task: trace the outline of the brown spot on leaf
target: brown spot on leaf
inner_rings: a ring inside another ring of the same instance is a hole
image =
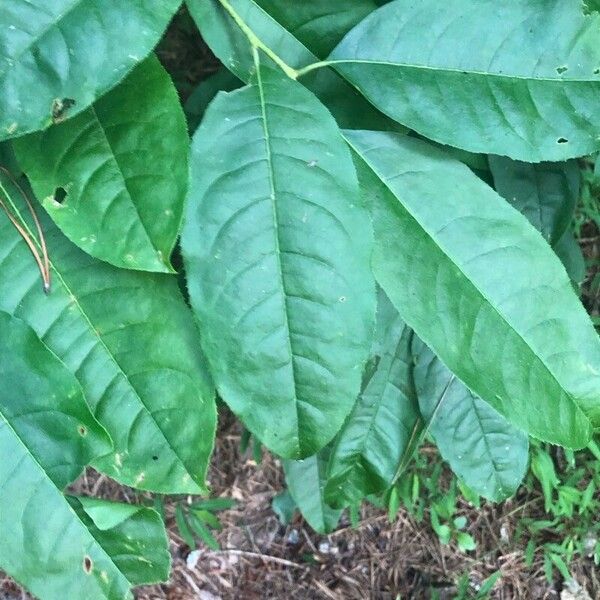
[[[61,99],[57,98],[53,100],[52,107],[51,111],[52,119],[55,124],[63,121],[67,118],[69,109],[73,107],[76,103],[75,99],[69,98],[65,98]]]
[[[87,574],[91,573],[93,569],[93,564],[92,560],[88,555],[84,556],[83,565],[84,572]]]

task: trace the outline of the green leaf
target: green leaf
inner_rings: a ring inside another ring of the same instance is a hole
[[[600,0],[583,0],[584,11],[586,15],[587,14],[594,12],[600,12]]]
[[[90,497],[69,497],[70,504],[75,512],[122,573],[132,585],[145,585],[166,581],[169,577],[171,558],[164,524],[159,514],[154,509],[133,505],[116,503]]]
[[[476,543],[473,537],[469,534],[461,531],[457,533],[457,544],[461,552],[465,552],[472,551],[476,549]]]
[[[380,290],[379,297],[377,326],[372,353],[380,359],[374,372],[359,396],[355,405],[334,443],[327,474],[326,499],[332,506],[341,507],[357,502],[367,495],[383,492],[391,485],[420,422],[419,410],[412,380],[412,363],[411,350],[412,332],[404,323],[384,293]]]
[[[51,0],[12,0],[0,6],[0,46],[2,50],[2,65],[0,69],[0,139],[18,136],[48,127],[52,122],[57,122],[81,112],[121,80],[136,64],[147,56],[158,41],[182,0],[166,0],[150,5],[144,0]]]
[[[196,543],[185,514],[181,504],[177,504],[175,511],[175,521],[179,532],[183,540],[192,551],[196,547]]]
[[[283,2],[279,0],[256,0],[256,3],[304,45],[309,48],[320,58],[325,58],[341,40],[347,32],[367,16],[371,12],[377,8],[377,4],[372,0],[345,0],[341,2],[337,0],[304,0],[298,3],[294,2]]]
[[[198,517],[197,513],[189,513],[189,522],[190,526],[207,547],[215,551],[220,550],[220,545],[210,530],[202,520]]]
[[[551,245],[565,267],[572,281],[579,287],[586,275],[585,261],[581,250],[570,228],[574,210],[579,197],[581,176],[578,164],[574,160],[561,163],[548,163],[532,164],[515,161],[504,157],[490,156],[489,161],[497,191],[531,222]]]
[[[441,544],[446,545],[449,543],[452,535],[452,532],[450,528],[447,524],[441,524],[439,518],[438,514],[433,505],[430,511],[430,520],[432,528],[438,537]]]
[[[324,500],[324,489],[327,479],[326,471],[329,458],[329,449],[324,449],[318,454],[305,459],[296,461],[286,459],[283,463],[286,482],[291,496],[303,516],[311,527],[318,533],[325,534],[331,532],[336,528],[342,512],[329,506]]]
[[[528,437],[517,429],[488,404],[470,392],[419,339],[413,346],[415,360],[414,379],[422,414],[443,458],[448,461],[452,469],[476,493],[492,501],[500,501],[512,495],[517,489],[526,473],[528,456]]]
[[[70,507],[62,490],[77,477],[93,458],[110,452],[111,444],[107,434],[91,415],[77,381],[25,323],[0,310],[0,470],[0,529],[3,533],[0,548],[0,567],[44,600],[61,600],[67,597],[84,597],[89,600],[128,598],[129,583],[117,566]]]
[[[189,143],[184,116],[173,84],[156,57],[152,56],[136,68],[125,81],[78,116],[48,130],[15,140],[14,147],[21,166],[28,176],[36,193],[51,217],[70,240],[89,254],[119,267],[148,271],[171,272],[169,260],[180,226],[188,177],[187,156]],[[62,190],[64,198],[57,196],[57,190]]]
[[[551,245],[556,244],[566,232],[571,222],[579,194],[581,177],[579,167],[575,160],[562,163],[545,163],[535,164],[525,163],[498,156],[489,156],[489,162],[497,192],[526,217]]]
[[[193,503],[191,506],[203,509],[209,511],[216,511],[227,510],[232,508],[236,506],[236,501],[231,498],[217,497],[219,498],[204,499]]]
[[[210,527],[219,530],[223,528],[217,516],[209,511],[201,509],[195,508],[190,508],[190,514],[194,515],[201,521]]]
[[[115,443],[114,453],[93,462],[95,467],[124,484],[146,490],[167,493],[198,493],[206,491],[205,478],[213,443],[216,420],[214,391],[200,348],[196,327],[172,277],[121,270],[87,256],[67,240],[38,208],[45,231],[52,268],[52,292],[47,296],[43,293],[38,270],[28,248],[4,214],[0,212],[0,308],[26,321],[78,379],[93,413],[109,432]],[[22,219],[26,218],[22,200],[4,178],[0,180]]]
[[[538,232],[525,219],[463,165],[422,141],[404,136],[371,132],[346,132],[347,139],[356,152],[362,186],[372,197],[376,245],[372,262],[376,278],[408,325],[473,392],[489,403],[516,426],[541,439],[570,447],[582,447],[589,441],[593,427],[600,427],[600,342],[559,261]]]
[[[553,0],[547,1],[515,0],[499,3],[495,0],[452,0],[441,10],[438,0],[396,0],[372,13],[347,35],[329,58],[339,62],[335,68],[384,113],[428,138],[474,152],[492,153],[530,162],[563,160],[592,153],[600,148],[600,123],[597,118],[600,107],[600,15],[584,16],[580,0]]]
[[[477,599],[486,600],[493,589],[496,583],[502,576],[502,571],[498,570],[493,573],[487,578],[485,579],[477,593]]]
[[[253,77],[254,67],[251,45],[239,27],[225,11],[218,0],[185,0],[190,12],[207,44],[224,65],[243,81],[248,82]],[[399,129],[398,125],[386,117],[365,100],[357,90],[331,69],[319,69],[303,77],[302,83],[317,95],[322,102],[329,108],[340,125],[346,127],[358,126],[373,129]],[[283,26],[261,8],[255,0],[230,0],[230,4],[240,17],[262,42],[291,67],[299,68],[318,62],[317,47],[306,46]],[[297,10],[298,6],[295,2],[292,9]]]
[[[361,372],[370,351],[376,296],[369,264],[372,243],[370,219],[361,204],[352,159],[332,118],[313,96],[299,84],[261,66],[256,84],[227,94],[218,94],[193,140],[191,164],[191,184],[182,244],[192,305],[203,330],[202,342],[221,396],[265,446],[284,457],[297,458],[314,454],[335,436],[352,407],[360,388]]]
[[[208,106],[219,91],[232,91],[240,87],[242,84],[239,79],[223,66],[218,71],[213,74],[199,83],[187,100],[184,108],[187,119],[189,131],[193,134],[199,125]]]

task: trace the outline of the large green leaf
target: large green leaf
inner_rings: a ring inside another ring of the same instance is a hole
[[[168,540],[162,518],[155,510],[143,506],[117,503],[89,497],[69,497],[68,499],[74,511],[123,574],[132,585],[144,585],[166,581],[169,576],[171,558],[168,545]]]
[[[205,475],[212,447],[216,419],[213,388],[199,346],[197,330],[173,277],[121,270],[86,255],[67,240],[45,215],[41,214],[52,264],[52,292],[47,296],[43,293],[39,273],[27,247],[5,216],[0,211],[0,308],[26,321],[77,377],[95,416],[107,428],[115,443],[115,452],[94,462],[94,466],[121,482],[141,489],[169,493],[198,493],[205,490]],[[4,180],[3,187],[12,196],[16,211],[26,218],[19,199]]]
[[[361,205],[353,162],[333,119],[308,90],[279,73],[259,67],[256,84],[227,94],[219,94],[208,110],[193,140],[190,191],[182,244],[192,304],[203,329],[203,345],[221,396],[266,446],[284,457],[298,458],[314,454],[336,434],[359,392],[362,367],[368,356],[374,320],[375,294],[369,263],[373,236],[367,211]]]
[[[515,0],[500,2],[496,0],[449,0],[441,10],[438,0],[396,0],[375,11],[350,32],[332,54],[330,59],[342,61],[335,68],[360,89],[371,102],[386,114],[431,139],[474,152],[493,153],[531,162],[546,160],[557,161],[594,152],[600,148],[600,122],[597,117],[600,110],[600,14],[584,16],[580,0]]]
[[[371,12],[377,8],[377,4],[372,0],[345,0],[341,2],[337,0],[304,0],[300,2],[283,2],[279,0],[256,0],[257,4],[261,7],[303,44],[309,48],[320,58],[325,58],[341,40],[344,35]]]
[[[116,84],[141,60],[146,57],[160,38],[182,0],[165,0],[150,4],[145,0],[38,0],[11,0],[0,5],[0,46],[2,53],[0,72],[0,139],[14,137],[45,128],[51,124],[85,110],[90,104]]]
[[[581,174],[576,161],[569,161],[562,163],[543,163],[535,164],[525,163],[498,156],[489,156],[489,162],[496,190],[502,196],[531,222],[551,245],[556,244],[565,233],[570,224],[579,195]]]
[[[400,318],[396,310],[381,290],[379,296],[376,334],[371,354],[376,359],[376,366],[373,372],[367,375],[368,379],[350,415],[335,440],[327,472],[326,499],[333,506],[352,505],[370,494],[383,492],[391,485],[408,448],[419,431],[420,416],[412,378],[412,365],[411,344],[413,333]]]
[[[526,472],[528,457],[528,436],[515,427],[487,403],[476,396],[419,340],[415,339],[413,346],[415,358],[414,381],[422,414],[443,458],[448,461],[453,470],[474,491],[492,501],[500,501],[515,493]]]
[[[544,440],[580,448],[589,441],[593,427],[600,427],[600,342],[561,265],[551,249],[529,222],[463,165],[424,142],[405,136],[372,132],[346,132],[347,139],[356,152],[363,188],[372,195],[375,238],[373,265],[376,278],[407,323],[469,388],[519,427]]]
[[[128,597],[129,583],[110,557],[71,508],[62,490],[79,475],[87,463],[97,456],[110,452],[111,447],[109,437],[91,415],[77,381],[25,323],[0,310],[0,469],[0,529],[2,536],[0,547],[0,567],[44,600],[61,600],[65,598],[120,599]]]
[[[187,186],[187,158],[189,142],[184,115],[175,88],[157,58],[153,56],[139,66],[118,86],[77,117],[41,132],[17,139],[14,145],[20,164],[28,176],[37,195],[52,218],[69,239],[91,255],[123,268],[170,272],[169,257],[178,234]],[[66,194],[65,198],[55,198],[55,192],[61,188]]]
[[[289,460],[284,461],[285,478],[291,496],[302,514],[311,527],[317,532],[323,534],[329,533],[335,529],[340,518],[342,511],[331,507],[324,500],[324,488],[327,480],[326,474],[329,457],[329,449],[327,448],[315,455],[299,461]]]
[[[200,30],[203,38],[223,64],[242,80],[248,83],[254,71],[254,65],[250,43],[244,33],[223,8],[218,0],[186,0],[189,10]],[[341,126],[347,127],[358,126],[373,129],[395,129],[395,123],[376,110],[350,85],[331,69],[319,69],[303,77],[302,83],[317,95],[330,110]],[[262,42],[293,68],[304,67],[319,60],[311,46],[307,47],[283,26],[267,13],[253,0],[230,0],[231,5],[238,15]]]

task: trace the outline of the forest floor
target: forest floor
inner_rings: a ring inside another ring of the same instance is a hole
[[[432,599],[447,600],[477,598],[477,591],[485,579],[498,570],[501,575],[488,598],[496,600],[588,600],[600,598],[600,574],[589,557],[577,557],[569,566],[574,579],[581,587],[579,591],[558,581],[549,584],[545,575],[542,554],[537,552],[530,567],[526,562],[527,536],[518,541],[515,534],[523,521],[545,519],[542,491],[524,489],[504,504],[485,504],[478,510],[458,496],[455,515],[467,517],[467,530],[477,541],[476,550],[464,554],[454,544],[442,545],[426,519],[419,522],[403,508],[391,524],[385,511],[368,504],[363,507],[360,524],[354,529],[343,516],[339,530],[329,535],[316,535],[297,514],[287,526],[282,524],[271,508],[271,500],[285,487],[280,463],[266,452],[258,465],[248,453],[240,453],[240,426],[224,409],[209,479],[215,497],[234,498],[235,508],[218,513],[223,529],[215,535],[222,549],[215,552],[201,545],[193,550],[181,539],[174,516],[176,504],[190,499],[171,497],[165,503],[173,564],[172,578],[169,583],[137,589],[137,600],[260,600],[268,598],[294,600],[427,600]],[[78,492],[126,502],[139,502],[149,499],[89,470],[75,486]],[[0,579],[0,600],[29,600],[29,596],[8,578]],[[445,470],[440,479],[440,487],[447,486],[451,478]],[[425,447],[422,452],[433,454],[433,449]],[[458,582],[465,583],[462,595]],[[437,461],[434,453],[431,465]],[[550,530],[547,538],[554,539]]]

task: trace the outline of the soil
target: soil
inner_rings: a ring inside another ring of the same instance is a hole
[[[293,600],[430,600],[434,589],[440,600],[457,598],[455,583],[467,573],[473,594],[485,579],[499,569],[502,574],[491,595],[493,600],[548,600],[587,597],[573,595],[558,582],[550,586],[545,579],[541,555],[530,568],[525,565],[524,543],[514,543],[515,528],[522,517],[542,518],[544,501],[540,494],[527,495],[523,492],[504,504],[487,504],[478,510],[461,500],[459,513],[468,517],[469,531],[478,542],[475,552],[461,553],[454,545],[442,546],[426,520],[418,524],[406,511],[401,510],[396,521],[390,523],[385,512],[370,505],[363,506],[360,526],[352,528],[344,516],[337,532],[324,536],[315,534],[298,514],[289,525],[282,525],[271,508],[271,500],[285,487],[279,460],[266,453],[258,465],[248,453],[240,453],[241,434],[238,423],[227,410],[223,409],[209,480],[215,497],[234,498],[238,504],[232,509],[218,514],[224,529],[216,535],[222,550],[213,551],[201,545],[193,552],[179,536],[174,520],[174,506],[185,498],[167,498],[166,508],[173,567],[170,583],[136,589],[137,600],[261,600],[266,598]],[[140,502],[147,498],[89,469],[74,487],[77,492],[125,502]],[[576,580],[591,598],[600,598],[600,576],[590,559],[579,559],[570,566]],[[8,579],[0,579],[0,600],[29,600],[29,596]],[[424,448],[423,452],[434,452],[433,448]]]

